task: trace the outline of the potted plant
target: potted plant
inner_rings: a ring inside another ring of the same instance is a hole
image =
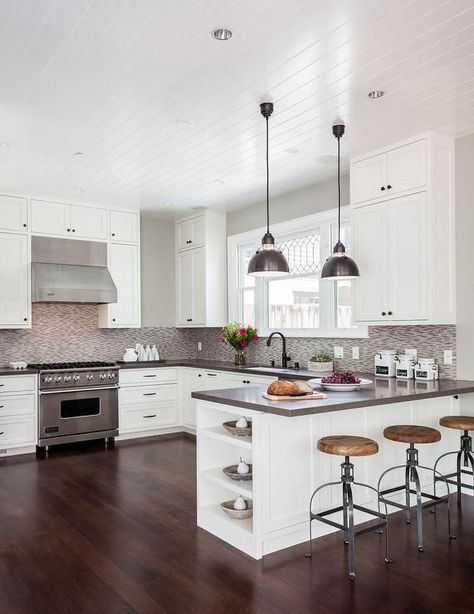
[[[234,361],[236,365],[245,365],[245,357],[244,350],[248,347],[250,343],[258,341],[257,329],[251,325],[245,326],[242,323],[234,321],[227,324],[222,328],[221,335],[221,341],[226,344],[231,346],[236,351]]]
[[[313,355],[308,362],[308,370],[313,371],[317,373],[325,373],[333,371],[333,362],[330,355],[328,351],[320,350]]]

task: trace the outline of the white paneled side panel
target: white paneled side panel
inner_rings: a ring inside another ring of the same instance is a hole
[[[24,234],[0,233],[0,285],[1,289],[0,310],[0,328],[31,328],[30,276],[30,237]]]

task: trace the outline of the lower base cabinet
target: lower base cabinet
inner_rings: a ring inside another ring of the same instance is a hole
[[[0,376],[0,455],[8,455],[34,451],[36,444],[36,375]]]

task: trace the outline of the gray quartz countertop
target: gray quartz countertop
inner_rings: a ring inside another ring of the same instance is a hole
[[[430,398],[448,396],[474,392],[474,381],[470,381],[443,379],[436,382],[408,381],[391,378],[383,379],[367,375],[367,378],[374,380],[372,384],[353,392],[335,392],[325,391],[327,398],[322,400],[271,401],[263,398],[262,394],[266,391],[266,386],[249,386],[238,388],[193,392],[192,397],[197,399],[289,417],[307,415],[358,408]]]
[[[0,367],[0,376],[9,375],[15,375],[36,374],[38,371],[35,369],[26,368],[24,369],[14,369],[7,367]]]
[[[292,368],[284,369],[277,367],[263,366],[255,364],[250,364],[243,366],[236,366],[232,361],[221,361],[197,359],[180,359],[176,360],[131,362],[126,363],[122,362],[116,363],[121,369],[140,368],[154,368],[180,366],[192,368],[234,372],[245,374],[261,375],[266,376],[283,377],[292,379],[308,379],[318,377],[316,373],[303,369],[296,369]]]

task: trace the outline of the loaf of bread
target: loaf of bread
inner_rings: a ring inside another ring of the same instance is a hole
[[[291,380],[279,379],[270,384],[267,390],[267,394],[278,396],[296,396],[313,393],[312,387],[304,381],[300,380]]]

